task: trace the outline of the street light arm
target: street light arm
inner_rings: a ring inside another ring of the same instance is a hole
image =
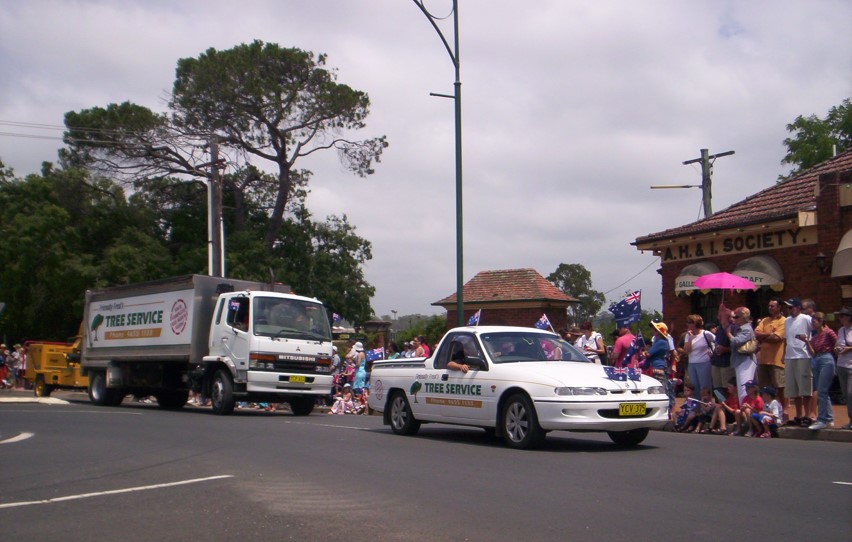
[[[434,18],[423,5],[422,0],[412,0],[426,17],[439,36],[447,51],[455,68],[458,68],[458,61],[453,51],[442,32],[435,22]]]

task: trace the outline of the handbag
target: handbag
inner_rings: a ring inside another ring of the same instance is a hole
[[[737,352],[741,354],[752,354],[756,352],[758,348],[758,342],[753,335],[749,340],[737,348]]]

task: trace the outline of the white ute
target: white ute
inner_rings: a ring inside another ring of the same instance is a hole
[[[664,426],[668,420],[668,399],[660,382],[633,369],[620,370],[591,363],[583,354],[551,332],[532,328],[516,327],[478,326],[452,329],[444,337],[431,357],[375,361],[371,374],[372,392],[369,398],[369,407],[383,413],[384,422],[398,435],[414,435],[423,423],[434,422],[481,427],[502,437],[509,447],[524,449],[535,448],[542,445],[547,432],[555,430],[606,432],[618,446],[635,446],[645,439],[650,429]],[[468,372],[447,368],[450,361],[468,365]]]

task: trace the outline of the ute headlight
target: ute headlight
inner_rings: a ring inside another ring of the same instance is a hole
[[[605,395],[607,394],[606,389],[598,387],[559,387],[555,389],[556,395],[565,396],[582,396]]]
[[[666,392],[664,386],[652,386],[647,389],[647,393],[650,394],[665,394]]]

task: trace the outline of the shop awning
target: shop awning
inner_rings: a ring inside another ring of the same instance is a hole
[[[684,293],[688,295],[695,291],[694,282],[698,277],[708,274],[720,272],[720,270],[716,264],[708,261],[703,261],[688,265],[681,270],[675,281],[675,293],[678,294]]]
[[[776,260],[770,256],[760,255],[747,258],[739,262],[732,273],[749,280],[759,287],[768,287],[777,292],[783,291],[784,283],[784,277],[782,269]]]
[[[833,258],[831,276],[832,278],[841,277],[852,276],[852,229],[845,233],[840,242]]]

